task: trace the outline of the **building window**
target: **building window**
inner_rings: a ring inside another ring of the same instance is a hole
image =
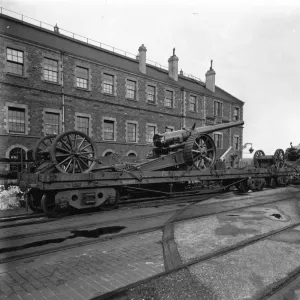
[[[58,61],[56,60],[45,58],[44,59],[44,79],[48,81],[55,82],[57,83],[58,81]]]
[[[102,156],[110,156],[114,155],[114,152],[110,151],[106,151],[104,155]]]
[[[126,91],[126,98],[135,100],[136,98],[136,82],[131,80],[127,80],[126,85],[127,90]]]
[[[78,130],[85,133],[85,134],[89,135],[89,117],[79,116],[77,116],[76,120],[77,130]]]
[[[137,142],[137,124],[133,123],[127,123],[127,141],[130,142]]]
[[[135,152],[131,151],[128,151],[130,152],[126,155],[129,157],[137,157],[137,154]]]
[[[165,106],[168,107],[173,107],[173,91],[166,90],[165,101]]]
[[[49,112],[45,112],[45,123],[44,121],[45,127],[45,131],[46,135],[55,134],[59,134],[60,120],[60,114],[58,113]]]
[[[88,69],[82,67],[78,67],[77,65],[76,70],[76,86],[80,88],[87,89],[88,89]]]
[[[109,94],[113,95],[114,85],[114,77],[113,75],[105,74],[104,72],[103,77],[103,92]]]
[[[233,117],[234,121],[238,121],[239,119],[239,108],[235,107],[234,110],[234,116]]]
[[[18,133],[25,133],[25,109],[23,108],[12,107],[8,107],[8,126],[9,132]]]
[[[213,138],[214,136],[214,142],[216,146],[216,148],[222,148],[222,134],[214,133]]]
[[[24,52],[22,51],[17,50],[9,48],[7,48],[7,71],[10,73],[19,75],[23,75],[24,59]]]
[[[233,139],[233,144],[234,150],[239,150],[239,137],[238,136],[234,136]]]
[[[214,115],[220,117],[222,117],[223,103],[218,101],[214,101]]]
[[[114,133],[115,127],[114,129],[115,125],[115,122],[111,120],[104,120],[104,140],[114,140],[115,138]]]
[[[148,85],[147,88],[147,101],[151,103],[155,103],[155,87],[153,86]]]
[[[147,141],[148,143],[152,143],[153,141],[153,137],[156,133],[156,126],[150,125],[148,125],[147,128]]]
[[[26,157],[26,151],[23,149],[18,147],[12,149],[9,154],[9,159],[11,160],[10,165],[10,171],[13,172],[19,172],[24,169],[26,168],[26,161],[25,163]]]
[[[194,96],[190,96],[189,99],[189,110],[193,112],[196,112],[196,97]]]

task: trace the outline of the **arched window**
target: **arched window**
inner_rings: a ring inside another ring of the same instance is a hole
[[[11,160],[10,165],[10,171],[13,172],[19,172],[23,169],[26,168],[26,161],[25,163],[26,157],[26,152],[24,149],[17,147],[11,150],[9,154],[9,159]],[[12,163],[15,162],[17,163]]]
[[[109,152],[106,152],[104,156],[109,156],[113,155],[113,152],[107,151]]]
[[[127,155],[130,157],[136,157],[137,155],[133,152],[131,152]]]
[[[103,152],[102,156],[110,156],[114,154],[115,152],[115,151],[111,149],[107,149]]]

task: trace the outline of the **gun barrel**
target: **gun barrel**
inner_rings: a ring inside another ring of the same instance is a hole
[[[224,123],[220,124],[207,126],[202,127],[198,127],[194,129],[195,132],[200,133],[204,133],[208,134],[219,130],[222,130],[234,127],[241,126],[244,124],[244,121],[237,121],[235,122]]]

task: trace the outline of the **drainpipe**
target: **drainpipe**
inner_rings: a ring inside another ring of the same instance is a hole
[[[61,52],[61,85],[62,103],[62,133],[65,132],[65,103],[64,86],[64,56],[64,52]]]
[[[185,120],[186,112],[186,92],[182,86],[181,91],[182,93],[181,94],[182,102],[181,100],[182,106],[182,126],[180,127],[185,128],[186,128],[186,118]]]

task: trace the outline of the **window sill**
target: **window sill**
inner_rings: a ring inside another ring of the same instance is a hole
[[[138,142],[136,141],[132,142],[134,141],[126,141],[127,143],[132,144],[138,144]]]
[[[117,97],[115,96],[117,95],[113,94],[102,92],[103,95],[111,97]]]
[[[157,103],[155,102],[148,102],[147,100],[147,104],[154,106],[157,106]]]
[[[103,141],[110,143],[111,142],[112,143],[116,142],[116,139],[112,140],[107,140],[103,139]]]
[[[29,78],[27,77],[29,76],[16,74],[12,73],[8,73],[7,71],[6,75],[17,77],[25,79]]]
[[[172,110],[174,109],[174,107],[164,106],[164,108]]]
[[[129,98],[125,97],[125,99],[131,101],[138,102],[138,100],[136,99]]]
[[[61,86],[61,84],[59,83],[46,80],[43,80],[44,83],[51,84],[59,86]]]
[[[76,87],[76,90],[85,91],[86,92],[90,92],[91,90],[90,89],[80,88],[81,87]]]
[[[18,132],[11,132],[7,131],[8,134],[18,136],[16,135],[24,136],[29,134],[25,132],[26,133]]]
[[[196,111],[188,110],[188,112],[196,114],[197,112]]]

